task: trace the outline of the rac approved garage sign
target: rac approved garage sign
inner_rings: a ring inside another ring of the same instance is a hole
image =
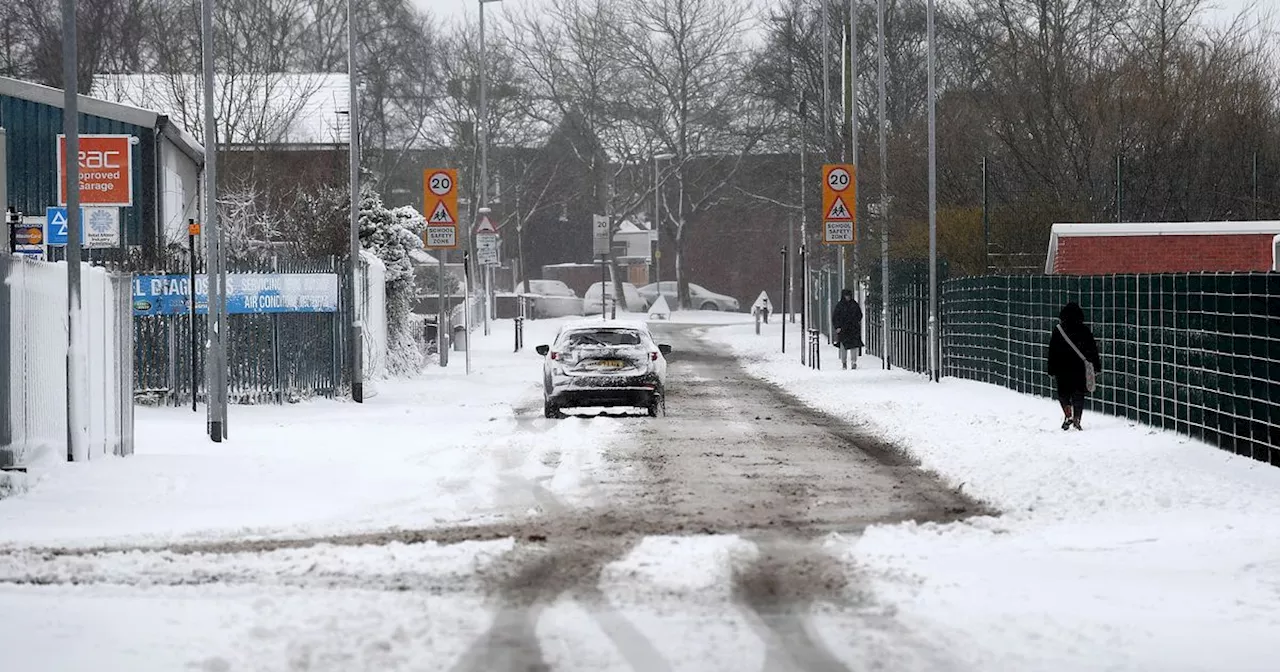
[[[82,206],[97,206],[132,207],[132,137],[128,135],[90,135],[79,136],[80,202]],[[58,184],[58,204],[65,206],[67,202],[66,179],[64,172],[66,144],[65,135],[59,135],[57,148]]]

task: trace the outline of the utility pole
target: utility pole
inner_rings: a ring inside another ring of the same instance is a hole
[[[848,10],[849,16],[848,33],[849,37],[846,55],[848,67],[847,79],[849,90],[846,99],[850,138],[850,162],[853,166],[854,194],[851,206],[855,221],[855,241],[853,246],[854,294],[859,303],[864,303],[861,288],[859,268],[861,237],[857,232],[857,225],[859,202],[857,183],[860,173],[858,164],[859,156],[859,119],[858,115],[859,93],[857,23],[859,0],[848,0]],[[844,247],[840,247],[840,267],[841,283],[847,282]]]
[[[479,0],[479,53],[480,69],[478,134],[480,143],[480,179],[477,202],[477,212],[483,212],[488,206],[488,173],[487,158],[489,137],[488,128],[489,121],[487,103],[487,68],[485,22],[485,3],[496,2],[501,0]],[[491,298],[489,294],[489,266],[485,265],[483,272],[484,280],[483,284],[484,298],[484,334],[489,335],[489,317]],[[470,357],[470,338],[468,333],[467,348],[468,362]]]
[[[357,284],[359,276],[361,244],[359,237],[360,180],[359,111],[356,60],[355,0],[347,0],[347,38],[349,94],[348,112],[349,122],[349,188],[350,194],[349,225],[349,305],[351,320],[349,334],[350,379],[352,400],[357,403],[363,403],[363,327],[358,302]]]
[[[890,223],[887,167],[886,70],[885,37],[885,0],[878,0],[877,12],[879,95],[878,106],[879,110],[880,198],[881,235],[882,307],[882,342],[883,368],[891,369],[890,345],[889,302],[890,297],[889,242]]]
[[[222,235],[218,214],[216,196],[217,133],[214,106],[213,0],[202,0],[201,9],[202,51],[204,90],[204,133],[205,155],[203,191],[206,245],[207,325],[209,348],[206,358],[206,391],[208,410],[208,433],[212,441],[221,442],[226,436],[226,408],[224,404],[226,388],[226,376],[223,314],[221,309],[224,304],[221,278],[223,274]]]
[[[936,126],[936,98],[935,7],[935,0],[928,0],[927,9],[928,74],[929,200],[929,275],[930,279],[929,300],[929,354],[930,376],[936,382],[940,382],[941,368],[940,323],[938,296],[937,249],[937,181],[936,169],[937,157]]]
[[[87,458],[87,409],[82,405],[88,392],[82,378],[86,362],[84,358],[85,339],[81,300],[81,226],[79,190],[79,150],[78,69],[76,10],[76,0],[62,0],[63,36],[63,77],[64,101],[63,122],[65,139],[64,166],[68,235],[66,258],[68,279],[68,348],[66,362],[66,450],[68,462]]]

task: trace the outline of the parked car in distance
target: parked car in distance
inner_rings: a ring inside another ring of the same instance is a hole
[[[645,409],[650,417],[656,417],[663,404],[667,365],[665,355],[672,351],[669,345],[655,343],[645,323],[619,320],[584,320],[562,326],[552,344],[536,346],[536,351],[544,357],[544,415],[548,418],[561,418],[563,409],[578,407],[635,407]]]
[[[583,315],[583,300],[564,282],[557,280],[531,280],[520,282],[516,290],[518,294],[534,295],[530,308],[533,318],[548,318],[568,316]]]
[[[726,311],[740,311],[739,300],[732,297],[712,292],[701,286],[693,283],[689,283],[691,304],[688,308],[699,310]],[[677,283],[673,281],[664,281],[660,283],[652,283],[639,288],[639,292],[646,302],[646,306],[650,306],[657,300],[660,285],[661,293],[665,298],[669,307],[675,309],[678,304],[677,297]]]
[[[608,282],[607,300],[606,305],[602,307],[601,292],[601,282],[595,282],[587,289],[583,297],[583,315],[602,314],[602,309],[607,310],[612,309],[614,300],[614,282]],[[622,283],[624,302],[618,306],[620,311],[631,312],[643,312],[648,308],[648,304],[633,284],[629,283]]]

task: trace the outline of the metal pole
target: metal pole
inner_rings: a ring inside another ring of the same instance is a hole
[[[363,327],[357,302],[357,279],[359,274],[361,245],[359,235],[360,177],[359,113],[356,60],[355,0],[347,0],[347,33],[349,96],[348,110],[349,124],[349,188],[350,194],[349,229],[349,292],[351,316],[349,347],[351,392],[353,402],[363,403]]]
[[[936,65],[935,42],[935,0],[928,0],[927,9],[928,72],[929,140],[929,294],[930,307],[928,333],[929,337],[929,358],[930,374],[935,382],[940,381],[940,348],[937,259],[937,182],[936,167],[937,159],[936,126],[936,98],[935,77]]]
[[[465,359],[465,371],[468,376],[471,372],[471,312],[468,300],[470,296],[471,284],[471,260],[469,251],[464,251],[463,255],[464,261],[464,288],[463,299]]]
[[[785,354],[786,350],[786,327],[787,321],[785,318],[788,310],[787,299],[787,293],[788,287],[787,278],[789,267],[789,251],[787,246],[784,246],[781,251],[782,261],[782,288],[780,294],[780,300],[783,310],[783,319],[779,320],[781,335],[781,352]]]
[[[823,157],[829,157],[832,149],[830,122],[831,113],[830,98],[830,35],[829,0],[820,0],[821,4],[822,36],[822,111],[824,140],[823,138]]]
[[[801,333],[806,339],[811,337],[808,334],[808,325],[807,320],[809,293],[808,294],[809,282],[808,275],[807,246],[802,243],[799,254],[800,263],[801,289],[800,320],[801,318]],[[801,364],[806,364],[806,349],[802,348],[801,355]]]
[[[1123,158],[1121,154],[1117,154],[1116,161],[1116,222],[1119,223],[1123,221],[1123,211],[1122,207],[1123,199]]]
[[[204,88],[204,136],[205,152],[204,175],[204,220],[206,243],[206,278],[208,351],[206,355],[206,388],[208,433],[212,441],[221,442],[224,436],[225,410],[222,405],[223,392],[225,385],[223,373],[225,368],[221,359],[222,323],[220,306],[221,239],[216,200],[217,131],[214,111],[213,0],[201,0],[202,53]]]
[[[1252,215],[1253,220],[1258,220],[1259,198],[1259,165],[1258,152],[1253,152],[1252,179],[1253,192]]]
[[[861,239],[856,230],[859,204],[857,184],[859,177],[859,95],[857,20],[860,0],[849,0],[849,53],[848,58],[849,76],[849,89],[850,156],[854,169],[854,194],[851,206],[855,219],[855,241],[853,247],[854,293],[860,304],[866,304],[862,295],[859,266]],[[848,282],[846,273],[842,266],[842,282]],[[841,260],[843,265],[844,257],[842,253]]]
[[[450,329],[447,318],[446,288],[448,284],[446,274],[445,254],[446,250],[438,250],[438,267],[439,271],[438,294],[437,339],[437,351],[440,367],[447,367],[449,358],[450,336]]]
[[[189,290],[188,294],[189,298],[188,316],[189,326],[189,344],[190,358],[189,367],[192,399],[191,404],[193,412],[197,412],[198,380],[197,375],[198,341],[195,324],[196,308],[196,282],[195,278],[197,261],[196,248],[196,238],[193,232],[194,219],[189,219],[188,223],[189,229]]]
[[[884,30],[885,26],[885,0],[878,0],[877,13],[879,87],[879,115],[880,193],[882,290],[881,294],[882,304],[882,345],[883,367],[887,369],[891,368],[891,361],[889,349],[889,301],[890,297],[889,246],[889,202],[888,195],[886,117],[886,63]]]
[[[788,245],[784,248],[787,252],[786,268],[785,303],[784,318],[795,324],[794,305],[794,257],[795,252],[794,229],[794,216],[788,216]]]
[[[800,254],[801,290],[801,300],[803,305],[807,280],[803,274],[806,267],[804,256],[807,242],[807,210],[805,185],[807,150],[807,93],[801,91],[800,114],[801,139],[800,148],[800,173],[799,178],[801,223],[800,230],[800,236],[798,247]]]
[[[661,268],[660,229],[660,175],[658,158],[655,154],[654,161],[654,213],[653,220],[655,241],[654,264],[654,282],[658,289],[658,294],[661,295]]]
[[[988,187],[988,162],[987,157],[983,156],[981,163],[981,183],[982,217],[984,252],[984,262],[987,270],[991,271],[990,254],[990,229],[989,210]]]
[[[488,184],[487,152],[488,148],[487,85],[487,71],[485,33],[485,0],[479,0],[479,118],[478,129],[481,159],[480,164],[480,179],[478,193],[478,208],[487,208]]]
[[[606,263],[607,259],[606,255],[600,255],[601,275],[601,319],[605,320],[607,312],[606,307],[608,292],[607,294],[608,283]]]
[[[63,73],[64,105],[63,122],[65,138],[64,167],[68,233],[66,257],[68,285],[68,347],[66,365],[67,461],[87,458],[86,415],[81,403],[87,391],[81,379],[85,363],[82,351],[85,346],[81,310],[81,232],[79,186],[79,132],[76,0],[62,0],[63,36]]]

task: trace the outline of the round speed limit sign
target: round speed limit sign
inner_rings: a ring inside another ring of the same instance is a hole
[[[837,167],[830,170],[827,176],[826,181],[828,186],[832,191],[841,192],[847,189],[850,185],[851,177],[849,172],[845,168]]]
[[[428,182],[428,187],[431,192],[438,196],[444,196],[450,193],[453,189],[453,181],[449,174],[444,172],[436,172],[429,177]]]

